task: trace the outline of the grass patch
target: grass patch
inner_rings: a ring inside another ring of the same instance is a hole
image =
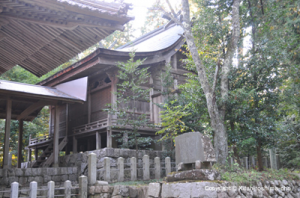
[[[164,180],[162,179],[154,179],[156,180],[152,180],[142,181],[143,180],[137,181],[130,181],[120,182],[112,183],[109,185],[114,186],[118,185],[131,186],[144,186],[149,184],[150,183],[162,182]]]
[[[287,169],[282,169],[278,170],[268,169],[265,170],[260,172],[255,169],[245,170],[247,169],[241,168],[236,162],[232,167],[224,166],[226,167],[221,167],[217,165],[213,167],[213,168],[221,173],[221,180],[230,182],[234,182],[238,184],[251,185],[256,184],[257,181],[261,181],[261,182],[273,180],[299,180],[299,177],[295,174],[291,173],[291,171]]]

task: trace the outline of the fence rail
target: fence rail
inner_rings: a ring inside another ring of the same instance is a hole
[[[73,128],[73,132],[76,133],[81,133],[90,131],[95,130],[109,126],[108,125],[108,119],[102,119],[100,120],[99,120],[86,124],[78,126]]]
[[[53,136],[49,135],[45,135],[40,137],[30,139],[29,143],[29,147],[30,145],[34,145],[36,144],[45,142],[49,141],[53,139]]]

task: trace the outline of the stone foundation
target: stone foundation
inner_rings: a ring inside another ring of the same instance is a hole
[[[66,180],[70,180],[73,184],[76,184],[78,179],[78,174],[77,167],[61,167],[57,168],[30,168],[24,169],[18,168],[4,169],[0,169],[0,186],[9,186],[13,182],[18,182],[20,185],[25,186],[29,186],[30,181],[36,181],[40,186],[45,185],[50,181],[54,181],[57,185],[63,184]]]

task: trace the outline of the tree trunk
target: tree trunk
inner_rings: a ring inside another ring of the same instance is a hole
[[[262,155],[261,148],[261,142],[259,138],[258,137],[256,149],[257,151],[258,166],[259,171],[263,171]]]
[[[228,149],[226,128],[224,122],[225,113],[226,109],[226,103],[221,105],[221,112],[219,112],[215,97],[215,90],[212,89],[207,78],[206,72],[199,55],[198,50],[193,37],[192,32],[190,18],[190,13],[188,0],[182,0],[183,13],[183,23],[182,25],[185,31],[184,36],[185,36],[188,47],[191,54],[197,70],[200,83],[205,95],[208,111],[211,121],[211,125],[214,131],[214,145],[216,154],[216,158],[219,163],[224,164],[226,163],[226,159],[228,155]],[[240,33],[239,24],[239,0],[234,0],[233,6],[232,23],[232,38],[228,46],[228,51],[227,51],[222,71],[221,84],[221,95],[223,99],[227,99],[228,95],[228,76],[232,62],[232,58],[236,49]]]

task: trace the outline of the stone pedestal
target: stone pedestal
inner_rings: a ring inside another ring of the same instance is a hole
[[[217,171],[209,169],[193,169],[195,170],[191,170],[183,171],[175,173],[171,173],[167,175],[166,180],[168,182],[180,181],[185,180],[218,180],[220,179],[220,175]]]

